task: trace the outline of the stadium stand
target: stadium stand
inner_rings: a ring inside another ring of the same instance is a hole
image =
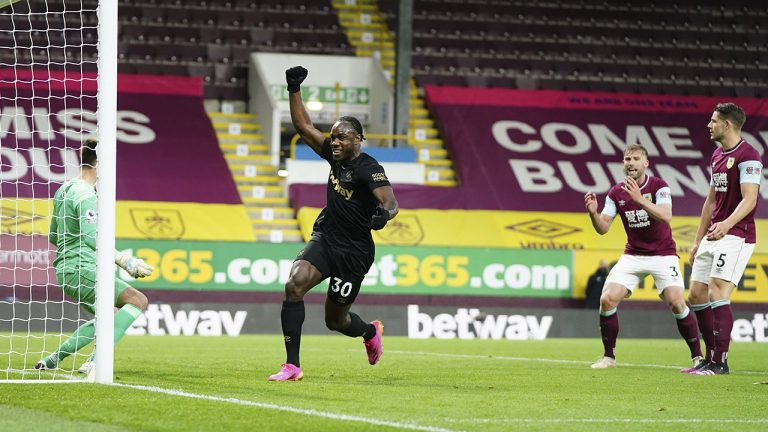
[[[414,4],[413,31],[413,73],[418,85],[445,85],[674,94],[765,97],[768,93],[765,59],[768,54],[766,47],[768,9],[755,2],[730,2],[726,4],[695,4],[688,2],[619,2],[575,0],[563,2],[416,0]],[[390,27],[394,29],[396,1],[382,0],[380,4]]]

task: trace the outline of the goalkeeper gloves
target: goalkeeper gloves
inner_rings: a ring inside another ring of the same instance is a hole
[[[389,211],[382,207],[377,207],[375,210],[371,220],[371,229],[375,230],[379,230],[385,227],[390,217]]]
[[[142,278],[150,275],[154,271],[153,267],[145,263],[142,259],[134,257],[129,254],[122,252],[116,252],[115,263],[120,267],[125,270],[128,274],[134,278]]]
[[[285,74],[286,74],[287,89],[289,93],[294,93],[300,91],[300,85],[306,78],[308,74],[308,70],[301,66],[297,66],[286,70]]]

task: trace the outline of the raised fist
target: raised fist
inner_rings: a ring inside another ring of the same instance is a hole
[[[308,74],[308,70],[301,66],[296,66],[286,70],[285,74],[286,74],[287,89],[289,93],[292,93],[300,91],[300,85],[306,78]]]

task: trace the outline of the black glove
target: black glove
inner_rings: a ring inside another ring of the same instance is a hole
[[[301,66],[296,66],[286,70],[285,74],[286,74],[287,89],[289,93],[292,93],[300,91],[300,85],[306,78],[308,74],[308,70]]]
[[[390,216],[389,211],[381,207],[377,207],[375,210],[371,220],[371,229],[375,230],[379,230],[385,227],[388,221]]]

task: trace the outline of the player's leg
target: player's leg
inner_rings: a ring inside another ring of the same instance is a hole
[[[359,256],[348,254],[334,254],[333,270],[330,276],[325,305],[325,319],[327,327],[350,337],[362,337],[369,363],[373,365],[377,364],[383,352],[382,344],[383,324],[379,321],[366,322],[356,314],[348,311],[359,293],[364,278],[373,262],[374,253],[372,249],[368,256]]]
[[[754,249],[755,244],[746,244],[743,238],[727,235],[725,237],[717,241],[717,246],[713,254],[713,264],[710,276],[709,291],[709,298],[714,319],[713,331],[715,340],[712,361],[696,373],[703,375],[720,375],[729,373],[728,362],[728,354],[733,324],[733,314],[730,302],[730,296],[742,277]]]
[[[711,361],[715,346],[714,329],[714,318],[709,299],[709,283],[712,270],[713,257],[712,252],[712,243],[705,239],[703,239],[695,257],[691,272],[690,284],[690,288],[688,300],[691,310],[695,313],[699,330],[704,341],[705,345],[704,357],[706,362]]]
[[[325,303],[325,319],[326,325],[330,330],[339,332],[350,337],[362,337],[371,366],[377,364],[382,354],[382,343],[383,325],[380,321],[366,322],[355,313],[349,311],[359,291],[364,276],[350,276],[346,282],[344,276],[338,276],[331,274],[329,287]]]
[[[637,257],[622,255],[607,276],[600,300],[599,321],[601,336],[604,348],[603,356],[590,367],[595,368],[606,368],[615,367],[615,348],[619,331],[618,306],[624,298],[630,296],[632,291],[639,283],[640,279],[637,273],[638,266]]]
[[[606,368],[615,366],[615,351],[616,343],[619,331],[618,306],[623,298],[624,298],[630,293],[626,286],[614,282],[606,283],[601,296],[599,314],[599,322],[600,330],[604,351],[602,358],[592,365],[592,368]]]
[[[300,368],[300,347],[302,326],[305,318],[304,295],[312,288],[325,278],[324,274],[318,269],[317,265],[323,266],[322,251],[311,241],[299,254],[299,258],[294,262],[287,282],[285,286],[285,299],[282,304],[281,315],[281,323],[286,352],[286,360],[278,373],[271,375],[268,379],[272,381],[294,381],[299,380],[304,376]],[[310,259],[314,262],[308,261],[302,257]]]
[[[77,328],[56,350],[46,357],[37,362],[35,369],[52,369],[57,367],[60,362],[89,344],[94,340],[95,334],[94,320],[89,320]],[[91,272],[73,273],[57,274],[57,279],[59,284],[67,296],[78,301],[81,307],[92,314],[94,313],[95,289],[95,275]]]
[[[702,354],[697,323],[695,315],[686,304],[684,298],[684,288],[681,286],[668,286],[663,289],[661,296],[670,309],[676,320],[678,330],[681,336],[689,347],[691,358],[694,362],[694,367],[704,362],[704,358]]]
[[[701,350],[701,346],[698,335],[698,329],[695,314],[691,313],[684,300],[684,283],[679,265],[679,258],[675,255],[667,256],[647,257],[652,275],[660,297],[665,301],[675,318],[679,332],[689,348],[694,367],[703,365],[704,361]],[[680,372],[689,372],[687,369]]]
[[[126,282],[116,277],[115,282],[115,305],[116,311],[114,319],[114,343],[117,344],[122,338],[127,330],[133,323],[146,309],[148,305],[148,300],[144,294],[134,288],[130,287]],[[94,366],[95,353],[92,353],[86,361],[78,367],[78,372],[88,374]]]

